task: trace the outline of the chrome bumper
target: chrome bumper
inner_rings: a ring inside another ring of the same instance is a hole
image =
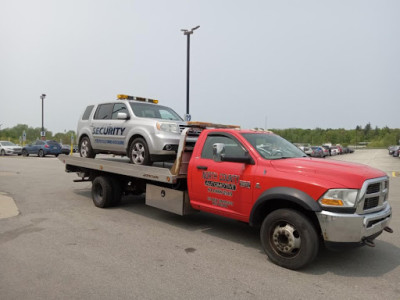
[[[386,203],[384,209],[378,212],[366,214],[365,215],[353,214],[335,213],[326,211],[316,212],[318,218],[324,240],[328,242],[348,243],[361,242],[365,239],[372,236],[377,236],[390,222],[392,215],[392,211],[389,203]]]

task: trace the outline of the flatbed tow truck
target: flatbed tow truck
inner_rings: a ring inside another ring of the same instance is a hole
[[[299,269],[312,262],[319,250],[321,239],[328,248],[366,245],[374,246],[373,240],[384,231],[393,232],[388,226],[392,213],[388,199],[389,189],[389,177],[382,171],[363,165],[307,157],[295,146],[271,132],[265,131],[243,130],[234,126],[195,122],[188,122],[188,127],[182,131],[176,161],[169,167],[135,165],[109,159],[94,159],[62,155],[58,158],[64,163],[66,172],[76,172],[80,178],[74,182],[92,181],[92,198],[95,205],[101,208],[118,205],[123,195],[145,193],[145,204],[179,215],[186,215],[202,211],[242,221],[259,228],[262,247],[272,262],[288,269]],[[199,136],[195,145],[186,142],[194,135]]]

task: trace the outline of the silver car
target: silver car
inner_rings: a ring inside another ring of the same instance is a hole
[[[21,155],[22,147],[19,146],[9,141],[0,141],[0,154],[1,156],[17,154],[17,155]]]
[[[149,165],[155,161],[165,161],[174,159],[178,148],[181,129],[187,125],[175,111],[168,107],[159,105],[157,100],[124,95],[118,95],[118,99],[112,102],[107,102],[94,105],[89,105],[85,110],[78,122],[77,132],[79,152],[82,157],[93,158],[99,153],[110,153],[128,156],[132,163],[142,165]]]

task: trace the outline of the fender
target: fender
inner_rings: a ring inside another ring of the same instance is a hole
[[[300,190],[288,187],[276,187],[267,190],[263,192],[253,206],[250,214],[249,223],[252,226],[256,226],[262,223],[262,217],[263,207],[268,207],[277,204],[277,199],[292,203],[302,207],[303,208],[308,211],[318,212],[322,211],[322,210],[318,202],[313,199],[312,197]]]

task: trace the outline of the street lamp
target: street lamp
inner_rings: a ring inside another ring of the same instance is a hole
[[[191,118],[189,112],[189,90],[190,64],[190,35],[193,34],[194,30],[198,29],[201,26],[197,26],[189,30],[185,29],[181,29],[181,30],[187,37],[187,80],[186,99],[186,112],[185,119],[186,121],[190,121]]]
[[[45,140],[44,123],[44,100],[46,96],[46,94],[42,94],[40,97],[42,101],[42,119],[41,136],[42,140]]]

